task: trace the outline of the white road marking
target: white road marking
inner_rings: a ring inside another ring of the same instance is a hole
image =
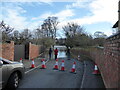
[[[82,80],[81,85],[81,87],[79,88],[83,88],[84,83],[85,79],[86,67],[85,60],[84,63],[84,71]]]
[[[25,74],[29,73],[29,72],[34,70],[35,69],[41,66],[43,64],[41,64],[36,67],[25,72]],[[49,60],[49,59],[45,62],[46,64]]]

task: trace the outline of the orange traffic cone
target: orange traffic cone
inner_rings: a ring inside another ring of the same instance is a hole
[[[61,69],[61,71],[65,71],[64,62],[64,60],[62,60]]]
[[[46,68],[45,61],[46,60],[42,59],[42,64],[41,69],[45,69]]]
[[[78,60],[80,60],[80,55],[78,55]]]
[[[74,62],[72,68],[70,72],[73,73],[77,74],[76,73],[75,66],[76,62]]]
[[[20,63],[22,63],[22,58],[20,58]]]
[[[98,69],[97,65],[96,63],[94,69],[93,74],[100,74],[99,70]]]
[[[34,59],[32,59],[32,63],[31,68],[35,68],[34,61]]]
[[[56,59],[56,62],[53,69],[58,70],[58,59]]]

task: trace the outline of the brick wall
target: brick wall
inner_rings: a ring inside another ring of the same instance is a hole
[[[117,88],[119,87],[120,89],[120,68],[119,70],[120,66],[120,33],[118,34],[117,34],[106,39],[106,40],[105,44],[104,49],[96,48],[95,47],[93,51],[93,48],[91,52],[90,50],[90,54],[92,58],[97,64],[101,72],[101,74],[103,78],[106,88]]]
[[[0,54],[0,57],[2,57],[6,59],[11,60],[13,61],[14,59],[14,42],[12,40],[11,43],[8,43],[0,44],[0,50],[2,54]]]
[[[106,83],[108,82],[110,84],[105,85],[108,87],[113,87],[111,88],[118,87],[119,86],[120,88],[120,85],[118,85],[119,80],[120,76],[118,75],[120,75],[119,71],[120,65],[120,33],[118,34],[117,34],[113,36],[110,37],[106,40],[105,47],[104,51],[105,53],[106,67],[105,68],[109,70],[107,73],[108,77],[107,75],[106,78],[105,78],[107,82]]]
[[[6,59],[14,61],[14,43],[12,40],[11,43],[3,43],[5,44],[1,43],[0,46],[0,57],[2,57]],[[29,59],[35,58],[39,56],[40,52],[40,46],[38,45],[36,45],[29,43],[29,52],[28,56],[29,54]]]
[[[35,45],[30,43],[29,46],[29,59],[35,58],[39,56],[40,46],[39,45]]]

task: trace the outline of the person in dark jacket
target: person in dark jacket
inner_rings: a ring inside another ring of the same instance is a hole
[[[68,47],[67,50],[67,57],[69,61],[70,59],[70,47]]]
[[[49,59],[51,59],[52,53],[52,48],[50,48],[49,51]]]
[[[58,49],[56,48],[54,51],[55,59],[56,61],[58,53]]]

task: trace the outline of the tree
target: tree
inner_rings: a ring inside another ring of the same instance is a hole
[[[76,23],[68,23],[67,25],[63,27],[64,32],[65,30],[66,40],[66,46],[69,47],[82,46],[83,46],[83,43],[85,46],[86,40],[83,40],[88,37],[85,33],[84,28]]]
[[[18,30],[15,30],[12,34],[12,40],[13,40],[15,44],[19,44],[19,40],[20,34]]]
[[[94,34],[95,38],[106,38],[107,36],[107,35],[103,33],[105,32],[96,31]]]
[[[46,31],[47,29],[46,30],[44,26],[43,26],[43,24],[37,28],[35,33],[36,33],[37,38],[49,37],[48,36],[48,35]]]
[[[107,35],[103,33],[105,32],[96,31],[94,34],[94,38],[95,36],[94,40],[94,44],[97,46],[103,46],[104,44],[104,42],[107,36]]]
[[[30,41],[31,41],[32,37],[32,35],[29,29],[24,29],[24,31],[19,34],[19,42],[20,44],[24,44]]]
[[[56,17],[48,17],[48,18],[44,20],[43,24],[41,25],[46,37],[49,37],[56,38],[57,26],[59,22],[58,23],[58,18]]]
[[[18,39],[19,37],[19,32],[20,31],[16,30],[13,32],[14,38]]]
[[[80,34],[82,34],[84,31],[83,27],[82,27],[76,23],[68,23],[67,25],[63,27],[63,29],[65,33],[66,37],[71,37],[71,38],[75,36],[75,35],[79,33]]]
[[[56,32],[57,32],[58,18],[56,17],[49,17],[43,21],[43,24],[36,29],[35,30],[34,37],[34,41],[31,42],[35,42],[37,44],[42,44],[44,46],[48,47],[55,44]]]
[[[15,28],[12,28],[8,25],[5,24],[3,20],[0,24],[0,30],[2,34],[2,42],[5,42],[11,40],[11,34],[14,29]]]
[[[41,26],[40,26],[36,29],[35,30],[35,31],[33,35],[33,39],[32,42],[39,45],[43,43],[42,40],[42,39],[46,37],[44,30],[44,28],[43,30]]]

